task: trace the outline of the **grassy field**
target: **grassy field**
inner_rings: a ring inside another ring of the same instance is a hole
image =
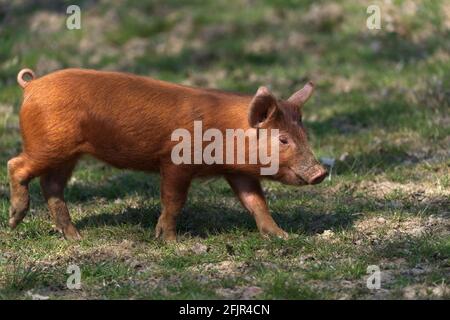
[[[299,0],[140,1],[136,0],[79,2],[82,11],[82,30],[65,29],[66,7],[75,1],[2,1],[0,8],[0,298],[103,299],[198,299],[202,298],[271,299],[383,299],[450,298],[450,6],[448,1],[380,1],[382,30],[368,30],[366,7],[374,1],[303,1]],[[68,242],[55,232],[36,180],[31,185],[31,211],[14,232],[7,227],[9,196],[6,162],[21,151],[18,117],[22,93],[14,78],[22,67],[32,67],[38,76],[60,68],[81,67],[131,72],[185,84],[252,93],[261,85],[269,85],[278,96],[286,97],[310,78],[317,83],[317,92],[305,110],[305,119],[313,148],[318,156],[337,159],[331,177],[318,186],[297,188],[265,181],[264,186],[273,216],[291,235],[289,241],[260,239],[253,220],[240,205],[225,182],[220,179],[195,182],[178,223],[179,243],[167,245],[154,240],[154,228],[160,211],[159,176],[117,170],[89,158],[80,162],[65,194],[72,216],[84,239],[79,242]],[[81,270],[81,290],[71,290],[66,287],[68,265],[77,264]],[[381,271],[381,289],[369,290],[366,285],[368,265],[377,265]]]

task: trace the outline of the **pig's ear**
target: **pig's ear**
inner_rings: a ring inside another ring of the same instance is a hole
[[[262,123],[274,115],[278,108],[274,97],[271,93],[268,88],[264,87],[260,87],[253,98],[250,104],[248,118],[249,123],[251,127],[260,127]]]
[[[314,91],[314,86],[313,82],[309,81],[304,87],[292,95],[288,100],[288,102],[290,102],[300,107],[307,102],[307,101],[311,96]]]

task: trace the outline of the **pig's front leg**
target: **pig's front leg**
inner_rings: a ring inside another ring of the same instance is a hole
[[[245,208],[254,216],[258,229],[263,236],[275,236],[286,239],[288,238],[288,234],[277,225],[270,214],[261,185],[258,179],[252,177],[240,175],[228,175],[225,177],[232,188]]]
[[[188,171],[184,168],[170,164],[161,167],[161,203],[162,211],[157,223],[155,232],[156,234],[156,238],[161,238],[165,241],[176,241],[176,219],[185,203],[188,191],[192,177]]]

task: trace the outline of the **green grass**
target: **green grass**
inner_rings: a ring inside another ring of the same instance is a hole
[[[67,0],[45,5],[9,4],[7,18],[0,21],[0,299],[31,299],[35,293],[55,299],[213,299],[217,298],[300,299],[449,298],[450,238],[449,208],[450,202],[449,118],[450,104],[449,5],[444,1],[416,1],[416,11],[408,15],[411,1],[393,1],[392,6],[382,2],[382,30],[376,32],[365,29],[367,1],[263,1],[249,7],[243,1],[129,1],[105,5],[81,0],[82,30],[72,31],[63,28]],[[195,181],[178,223],[179,244],[165,244],[154,240],[154,228],[160,211],[159,176],[118,170],[87,158],[79,164],[66,192],[71,214],[84,239],[77,243],[65,241],[54,231],[36,180],[31,185],[31,211],[16,231],[7,227],[9,197],[6,161],[21,151],[18,120],[21,92],[15,80],[18,71],[26,65],[41,75],[66,66],[127,71],[180,83],[253,93],[259,85],[269,85],[278,96],[286,98],[309,78],[317,83],[316,94],[304,109],[305,119],[311,143],[317,155],[337,159],[331,179],[313,187],[295,188],[272,182],[263,182],[274,219],[292,235],[288,241],[260,239],[253,220],[240,205],[225,182],[220,179]],[[378,265],[382,272],[382,290],[370,291],[366,286],[368,265]],[[81,270],[82,290],[68,290],[67,285],[67,266],[77,264]]]

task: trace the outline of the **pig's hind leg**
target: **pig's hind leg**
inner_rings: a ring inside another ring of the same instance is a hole
[[[10,184],[10,200],[11,204],[9,212],[9,226],[14,229],[24,218],[29,208],[29,195],[28,186],[31,179],[35,177],[38,172],[38,166],[26,156],[23,152],[22,154],[9,160],[7,164]]]
[[[258,229],[263,236],[274,236],[286,239],[289,235],[277,225],[270,214],[264,195],[261,185],[258,179],[247,176],[239,175],[227,175],[226,178],[231,187],[243,205],[251,214],[255,219]]]
[[[55,168],[48,170],[41,176],[40,181],[42,191],[48,205],[49,210],[58,231],[62,233],[66,239],[73,240],[81,240],[81,235],[73,224],[66,204],[64,198],[64,189],[71,175],[76,164],[76,160],[71,160]]]

